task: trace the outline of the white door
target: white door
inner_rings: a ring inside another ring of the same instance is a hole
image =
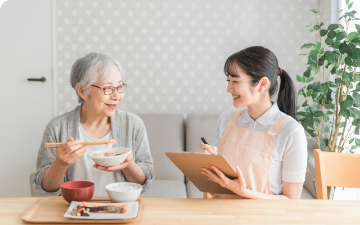
[[[43,132],[46,125],[52,118],[52,96],[51,55],[51,0],[11,0],[6,2],[1,6],[0,13],[0,131],[0,198],[30,196],[29,176],[31,172],[35,171],[37,154],[41,141]],[[28,81],[28,78],[40,78],[45,77],[46,82],[36,81]]]

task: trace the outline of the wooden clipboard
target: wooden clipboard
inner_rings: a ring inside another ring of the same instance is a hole
[[[179,153],[167,152],[165,153],[168,157],[182,172],[200,191],[205,192],[214,193],[236,195],[228,189],[227,189],[212,181],[207,180],[207,176],[201,174],[201,169],[206,168],[212,171],[211,166],[215,166],[231,179],[237,178],[237,174],[224,157],[220,155],[211,155],[200,153]]]

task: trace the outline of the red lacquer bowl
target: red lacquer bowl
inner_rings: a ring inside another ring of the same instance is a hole
[[[93,182],[85,181],[72,181],[61,184],[61,193],[63,197],[67,202],[71,203],[71,201],[89,201],[92,197],[94,193],[95,185]]]

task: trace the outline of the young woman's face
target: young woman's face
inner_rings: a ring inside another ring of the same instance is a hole
[[[102,88],[113,87],[118,87],[123,84],[121,75],[118,67],[114,65],[108,75],[103,79],[93,84],[101,88],[102,89],[92,86],[90,88],[90,95],[86,96],[85,102],[91,106],[92,110],[94,110],[97,115],[110,117],[114,114],[117,107],[123,98],[124,96],[124,92],[119,94],[116,90],[110,95],[105,95]]]
[[[244,72],[241,68],[236,65],[233,65],[233,73],[238,75],[240,77],[237,77],[227,76],[228,85],[227,88],[227,92],[231,94],[233,98],[233,106],[237,108],[251,105],[256,102],[257,102],[259,98],[259,94],[257,90],[257,86],[253,86],[251,83],[251,77]]]

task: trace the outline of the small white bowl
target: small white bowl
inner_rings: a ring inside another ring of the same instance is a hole
[[[107,185],[106,187],[106,191],[110,199],[114,202],[129,202],[136,201],[139,197],[141,193],[142,189],[142,185],[136,183],[124,182],[119,182],[117,183],[112,183]],[[117,188],[115,187],[121,187],[125,188],[130,186],[133,187],[137,187],[132,190],[116,190]]]
[[[118,148],[110,148],[98,150],[90,153],[87,156],[93,160],[96,164],[106,167],[118,165],[124,162],[128,155],[131,154],[132,150],[128,148],[120,147],[116,147]],[[96,153],[102,153],[104,154],[106,152],[114,152],[123,153],[123,154],[118,156],[100,157],[93,157],[92,155]]]

